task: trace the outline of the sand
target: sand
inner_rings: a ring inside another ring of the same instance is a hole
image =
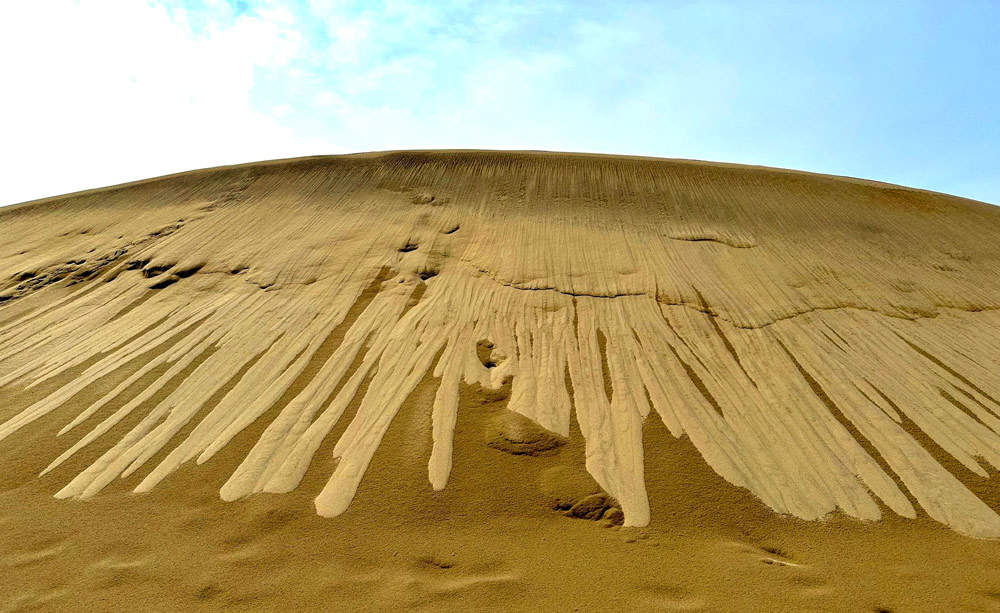
[[[1000,209],[982,203],[880,183],[757,167],[615,156],[460,151],[400,152],[287,160],[191,172],[0,209],[0,602],[6,610],[184,610],[188,609],[439,610],[1000,610],[1000,370]]]

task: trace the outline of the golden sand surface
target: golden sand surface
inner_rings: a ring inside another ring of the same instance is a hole
[[[1000,248],[1000,208],[950,196],[867,181],[766,168],[663,159],[532,152],[439,151],[378,153],[278,161],[190,172],[0,209],[0,610],[679,610],[1000,611]]]

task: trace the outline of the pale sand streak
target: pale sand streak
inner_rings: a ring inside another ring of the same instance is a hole
[[[427,470],[431,488],[445,488],[452,467],[451,446],[463,383],[496,389],[511,377],[509,408],[566,437],[575,418],[586,441],[588,471],[622,506],[629,526],[650,521],[643,474],[642,422],[654,411],[674,436],[687,436],[719,475],[755,494],[776,511],[814,520],[836,509],[865,520],[881,517],[875,498],[900,515],[914,517],[916,511],[898,482],[930,516],[969,536],[1000,537],[1000,518],[945,469],[912,435],[916,427],[975,474],[988,479],[984,466],[1000,467],[1000,279],[1000,212],[956,198],[852,180],[723,165],[613,157],[459,152],[362,155],[204,171],[0,211],[2,297],[11,297],[0,309],[0,384],[30,387],[82,368],[77,377],[0,425],[0,440],[60,408],[101,377],[129,365],[137,371],[108,394],[67,419],[60,435],[87,428],[45,471],[52,470],[87,445],[102,443],[103,454],[56,495],[91,497],[116,478],[147,471],[136,491],[147,491],[187,461],[205,462],[273,407],[280,410],[220,493],[225,500],[293,489],[363,383],[370,381],[357,413],[335,445],[338,466],[316,501],[318,513],[337,516],[348,507],[372,457],[405,398],[429,373],[441,380],[432,406],[426,409],[434,440]],[[115,400],[159,366],[167,370],[128,403]],[[117,441],[102,436],[138,410],[132,429]],[[494,368],[486,368],[475,353],[479,341],[492,341]],[[343,341],[323,360],[317,357],[325,340],[342,327]],[[147,400],[170,385],[173,390],[154,407]],[[146,463],[163,448],[170,452],[154,467]],[[207,402],[234,381],[217,405]],[[167,278],[175,282],[161,289],[147,288]],[[53,293],[75,279],[68,295]]]

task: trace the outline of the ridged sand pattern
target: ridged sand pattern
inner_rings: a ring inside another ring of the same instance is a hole
[[[204,463],[258,418],[272,421],[220,493],[224,500],[296,488],[321,444],[342,418],[351,420],[333,451],[340,461],[315,503],[320,515],[336,516],[346,511],[385,432],[408,394],[430,373],[441,382],[426,417],[433,425],[433,450],[427,462],[430,487],[446,488],[452,465],[451,448],[461,385],[511,386],[508,408],[566,437],[575,418],[586,441],[586,469],[623,507],[627,526],[649,522],[641,436],[644,419],[661,419],[675,437],[687,436],[718,475],[751,491],[775,511],[815,520],[837,509],[866,521],[880,518],[879,501],[898,515],[915,517],[917,507],[959,532],[978,537],[1000,537],[1000,517],[938,461],[947,454],[984,480],[1000,465],[1000,209],[962,199],[857,180],[730,165],[620,157],[486,152],[410,152],[306,159],[200,171],[0,210],[0,386],[33,387],[77,368],[79,376],[0,425],[1,440],[61,407],[106,375],[127,367],[135,374],[65,423],[63,449],[48,471],[91,444],[107,451],[55,494],[59,497],[92,497],[118,477],[145,474],[136,491],[148,491],[186,462]],[[125,420],[136,425],[114,440],[107,433]],[[345,417],[345,408],[363,394],[357,414]],[[158,403],[145,402],[163,390],[172,390]]]

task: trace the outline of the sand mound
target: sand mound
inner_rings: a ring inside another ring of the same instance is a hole
[[[135,491],[149,491],[186,461],[207,462],[237,434],[268,412],[278,412],[220,493],[225,500],[295,489],[317,449],[359,393],[363,402],[333,450],[340,462],[315,504],[322,516],[345,511],[400,404],[429,371],[441,382],[429,412],[434,443],[427,470],[434,489],[445,488],[451,467],[451,442],[461,384],[497,389],[510,377],[509,409],[566,438],[573,413],[587,442],[586,469],[624,508],[627,526],[649,523],[641,437],[643,421],[654,411],[675,437],[688,436],[711,466],[729,482],[749,489],[775,511],[814,520],[838,509],[863,520],[880,518],[878,502],[908,518],[919,508],[966,535],[1000,537],[1000,518],[940,462],[945,455],[979,478],[1000,465],[1000,378],[996,371],[1000,286],[996,279],[1000,210],[956,198],[853,180],[724,165],[591,156],[481,153],[399,153],[304,160],[195,172],[0,211],[3,238],[0,385],[32,387],[86,364],[79,376],[38,401],[9,413],[0,428],[0,440],[49,414],[110,373],[141,364],[127,379],[73,416],[60,432],[75,440],[45,470],[52,470],[120,425],[111,447],[55,494],[60,498],[94,496],[114,479],[141,470],[146,475]],[[557,444],[543,437],[520,441],[499,436],[513,453],[541,452]],[[134,386],[152,371],[160,374],[140,391]],[[171,392],[153,406],[145,401],[164,390]]]
[[[454,447],[462,412],[481,413],[473,437],[488,453],[466,471],[490,471],[496,462],[556,462],[538,474],[542,499],[569,516],[645,527],[660,506],[709,496],[695,486],[673,487],[682,476],[645,471],[651,457],[683,443],[695,451],[681,473],[700,462],[777,513],[815,521],[836,511],[863,520],[927,516],[967,536],[1000,537],[1000,493],[991,477],[1000,465],[1000,249],[1000,209],[958,198],[859,180],[722,164],[587,155],[477,152],[403,152],[282,161],[194,172],[0,209],[0,450],[9,466],[37,466],[56,498],[92,498],[121,477],[137,493],[163,487],[180,468],[234,457],[217,489],[226,501],[297,490],[308,473],[321,481],[314,509],[324,517],[347,512],[402,407],[422,397],[405,418],[426,425],[426,438],[384,449],[416,490],[446,491],[456,465]],[[418,572],[448,572],[450,563],[429,556]],[[793,564],[777,549],[770,564]]]

